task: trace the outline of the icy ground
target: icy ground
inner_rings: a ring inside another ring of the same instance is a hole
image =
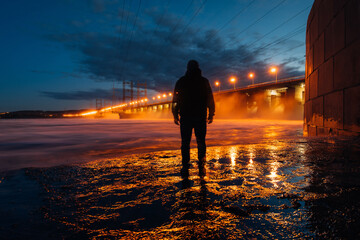
[[[359,143],[357,139],[320,138],[302,138],[302,123],[298,121],[225,120],[218,120],[209,126],[206,177],[199,177],[196,161],[196,149],[192,149],[192,163],[189,180],[183,179],[180,175],[181,164],[179,130],[171,121],[163,120],[31,120],[1,121],[0,144],[0,236],[6,239],[310,239],[356,239],[360,237],[360,204]]]

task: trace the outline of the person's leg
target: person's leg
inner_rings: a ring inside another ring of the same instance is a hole
[[[194,129],[197,142],[198,152],[198,157],[199,163],[198,161],[199,167],[199,174],[201,175],[205,175],[205,170],[206,152],[206,142],[205,142],[207,126],[206,123],[206,119],[204,120],[200,120],[196,122]]]
[[[191,121],[186,121],[185,119],[181,119],[180,122],[180,129],[182,142],[181,143],[181,148],[182,160],[183,168],[189,168],[190,154],[190,145],[192,133],[192,129],[193,127]]]

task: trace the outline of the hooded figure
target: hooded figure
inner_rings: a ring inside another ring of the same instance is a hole
[[[181,148],[183,168],[181,172],[183,177],[188,177],[188,173],[190,157],[190,145],[192,133],[192,129],[194,129],[197,142],[198,152],[199,175],[204,177],[205,173],[204,165],[206,160],[206,146],[205,142],[206,132],[206,124],[212,123],[215,110],[214,100],[211,88],[208,79],[204,78],[201,73],[198,62],[194,60],[190,60],[187,65],[187,70],[185,76],[181,77],[176,83],[173,98],[173,106],[172,110],[175,124],[179,125],[180,121],[180,129],[182,141]]]

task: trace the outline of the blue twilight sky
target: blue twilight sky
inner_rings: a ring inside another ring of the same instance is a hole
[[[113,84],[118,98],[122,97],[122,81],[147,82],[150,97],[157,92],[171,91],[177,79],[184,74],[188,59],[198,59],[204,76],[212,83],[216,80],[220,80],[222,89],[230,88],[228,81],[229,76],[234,75],[239,78],[238,87],[251,83],[247,78],[248,71],[255,71],[257,83],[274,79],[267,71],[272,64],[279,66],[279,79],[304,74],[306,21],[314,0],[115,0],[5,0],[0,2],[0,70],[1,74],[0,111],[33,110],[64,110],[94,107],[96,98],[111,99]]]

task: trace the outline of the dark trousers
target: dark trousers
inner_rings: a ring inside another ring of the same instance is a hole
[[[194,129],[195,134],[197,143],[199,164],[200,165],[205,163],[206,147],[205,139],[206,135],[207,125],[206,118],[192,119],[182,117],[180,120],[180,128],[182,141],[181,145],[182,161],[183,167],[188,167],[190,159],[190,145],[192,134],[192,129]]]

